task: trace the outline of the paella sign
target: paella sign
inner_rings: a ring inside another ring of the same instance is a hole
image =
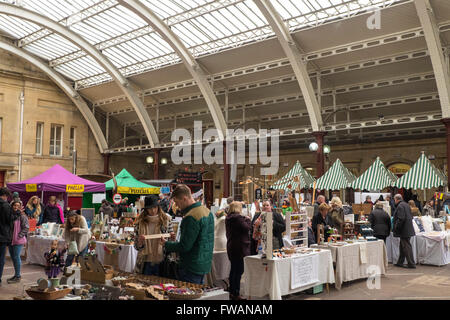
[[[66,185],[66,192],[69,193],[83,193],[84,191],[84,185],[75,185],[70,184]]]
[[[118,187],[118,193],[125,194],[159,194],[160,192],[160,188],[144,188],[124,187]]]

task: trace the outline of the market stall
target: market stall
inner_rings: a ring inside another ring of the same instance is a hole
[[[398,237],[394,237],[392,231],[389,236],[386,239],[386,247],[388,259],[388,262],[393,264],[397,263],[399,257],[400,251],[399,247],[400,245],[400,238]],[[417,253],[417,241],[416,236],[410,237],[410,241],[413,253],[413,258],[416,264],[418,264],[419,263]]]
[[[397,178],[391,171],[387,169],[378,156],[374,163],[360,176],[350,184],[350,187],[356,190],[358,189],[363,190],[376,191],[380,191],[393,185],[397,179]]]
[[[450,230],[438,232],[437,231],[426,233],[416,235],[417,247],[417,259],[420,264],[440,266],[450,264]]]
[[[427,157],[423,151],[419,158],[416,162],[410,169],[410,170],[397,180],[394,184],[395,187],[400,188],[410,189],[417,190],[423,190],[425,197],[425,190],[430,189],[447,186],[447,177],[433,165]]]
[[[281,300],[282,296],[303,291],[321,284],[331,284],[335,282],[331,252],[329,250],[317,249],[303,249],[302,251],[283,258],[263,259],[259,256],[249,256],[244,258],[244,272],[243,276],[244,286],[244,294],[250,298],[261,298],[268,295],[271,300]]]
[[[81,178],[65,169],[57,164],[51,168],[37,176],[29,179],[14,183],[8,183],[7,186],[12,192],[19,192],[22,201],[25,205],[30,198],[35,195],[39,196],[44,204],[46,204],[50,196],[61,193],[65,193],[65,204],[67,204],[67,194],[76,193],[78,194],[88,192],[105,192],[105,184],[91,181]]]
[[[374,273],[373,269],[377,267],[377,272],[382,275],[386,274],[388,260],[386,248],[383,240],[374,241],[358,240],[351,243],[330,243],[319,245],[312,245],[311,247],[316,248],[329,249],[332,255],[333,261],[336,265],[335,287],[339,290],[341,289],[342,283],[359,279],[367,278]]]
[[[320,190],[345,190],[356,178],[343,164],[338,158],[329,169],[317,180],[316,184],[316,188]]]
[[[271,188],[275,190],[282,190],[289,191],[296,190],[300,191],[302,189],[311,188],[314,181],[314,179],[301,165],[298,160],[293,167],[281,178],[271,185]]]

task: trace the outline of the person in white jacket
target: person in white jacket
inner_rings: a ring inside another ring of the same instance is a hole
[[[68,215],[65,227],[64,235],[66,246],[68,249],[71,242],[74,241],[76,242],[79,254],[75,256],[77,257],[86,255],[88,250],[89,245],[89,241],[91,237],[91,233],[88,227],[86,220],[83,216],[77,214],[76,211],[71,211]],[[72,265],[75,254],[68,254],[65,265],[67,267]]]

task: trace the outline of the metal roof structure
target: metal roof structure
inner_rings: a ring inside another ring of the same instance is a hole
[[[72,97],[83,100],[77,104],[85,117],[95,114],[96,125],[92,119],[88,122],[102,152],[130,152],[172,147],[171,133],[174,128],[193,128],[194,120],[202,120],[205,128],[216,128],[223,133],[228,128],[280,129],[281,147],[303,146],[313,140],[311,132],[319,130],[327,131],[326,143],[362,142],[405,137],[438,135],[445,131],[439,119],[450,117],[449,49],[450,43],[450,1],[445,0],[86,0],[0,0],[0,47],[42,68],[53,79],[57,73],[59,82]],[[112,122],[115,130],[123,132],[122,139],[111,140]]]

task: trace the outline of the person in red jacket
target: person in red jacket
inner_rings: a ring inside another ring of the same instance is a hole
[[[242,204],[239,202],[232,202],[229,207],[229,212],[226,218],[225,222],[227,242],[227,251],[228,257],[231,263],[231,267],[229,279],[230,283],[230,298],[233,300],[244,300],[240,295],[240,283],[242,275],[244,271],[244,257],[250,255],[250,239],[251,221],[250,217],[242,215]]]

